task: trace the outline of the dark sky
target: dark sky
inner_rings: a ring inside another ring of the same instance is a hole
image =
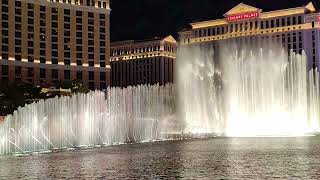
[[[264,11],[268,11],[301,6],[311,1],[309,0],[232,0],[111,0],[111,41],[152,38],[156,36],[163,36],[170,34],[177,36],[177,32],[188,25],[188,23],[196,21],[214,19],[222,17],[224,13],[231,9],[233,7],[242,2],[246,4],[254,6],[263,10]],[[320,0],[312,0],[318,10],[320,4]]]

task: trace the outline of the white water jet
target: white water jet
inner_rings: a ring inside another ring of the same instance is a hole
[[[19,109],[5,118],[5,121],[0,123],[0,155],[15,153],[19,153],[44,152],[49,150],[85,147],[95,147],[101,145],[109,145],[133,142],[142,142],[163,139],[167,138],[163,132],[169,133],[176,125],[172,119],[174,116],[174,85],[156,86],[147,86],[129,87],[125,89],[115,88],[108,89],[106,93],[97,91],[86,94],[80,94],[69,97],[53,98],[46,101],[42,100]]]
[[[308,72],[307,69],[306,56],[303,52],[302,55],[291,52],[288,58],[287,52],[282,47],[275,44],[266,44],[259,46],[239,45],[231,42],[220,44],[214,48],[208,45],[195,45],[179,47],[177,59],[177,78],[179,102],[179,117],[185,121],[185,132],[198,133],[210,133],[228,136],[296,136],[305,135],[311,133],[318,133],[320,130],[320,113],[319,72],[315,69]]]

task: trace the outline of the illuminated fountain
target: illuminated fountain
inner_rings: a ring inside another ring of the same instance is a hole
[[[239,45],[232,43],[220,45],[219,51],[215,51],[208,45],[180,47],[178,53],[177,66],[177,85],[128,87],[124,89],[116,88],[108,89],[106,93],[97,91],[86,94],[80,94],[69,97],[54,98],[29,105],[14,112],[14,114],[6,117],[4,122],[0,122],[0,155],[15,153],[43,152],[63,149],[89,147],[168,139],[177,134],[184,136],[203,134],[230,136],[297,136],[320,133],[320,85],[319,73],[317,69],[307,70],[307,62],[305,54],[300,55],[291,52],[290,55],[279,46],[273,44],[252,46]]]
[[[229,136],[296,136],[305,135],[311,133],[316,133],[320,131],[320,113],[319,72],[315,69],[307,73],[307,63],[306,56],[293,53],[288,54],[282,47],[275,44],[256,45],[256,47],[243,45],[240,46],[232,42],[219,45],[220,49],[215,53],[212,47],[205,45],[198,45],[187,47],[180,47],[178,54],[177,68],[178,74],[178,80],[179,112],[180,118],[185,120],[185,131],[193,133],[211,133]]]
[[[24,108],[20,108],[11,115],[6,117],[4,122],[0,123],[0,155],[16,153],[44,152],[53,150],[86,147],[92,147],[104,145],[109,145],[134,142],[150,141],[167,138],[163,132],[168,132],[171,128],[175,126],[172,119],[174,115],[174,101],[173,97],[174,85],[166,85],[165,87],[157,86],[146,86],[130,87],[125,89],[115,88],[108,89],[107,94],[103,92],[91,92],[87,94],[80,94],[70,97],[55,98],[28,105]]]

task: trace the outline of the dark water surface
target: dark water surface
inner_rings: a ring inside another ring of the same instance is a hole
[[[320,179],[320,137],[303,137],[299,138],[222,138],[203,140],[175,141],[128,145],[115,146],[111,147],[70,152],[65,152],[19,157],[0,157],[0,179],[16,179],[20,178],[27,179],[98,179],[175,179],[179,178],[186,179],[273,179],[277,178],[282,179]]]

